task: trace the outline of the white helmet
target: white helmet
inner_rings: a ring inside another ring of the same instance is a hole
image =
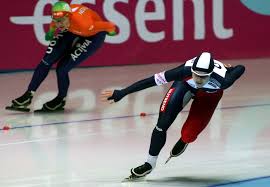
[[[210,76],[213,71],[214,67],[214,61],[210,53],[208,52],[204,52],[195,58],[195,59],[192,66],[191,71],[197,75],[200,76]]]

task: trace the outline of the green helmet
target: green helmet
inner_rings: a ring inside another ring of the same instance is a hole
[[[52,12],[71,12],[71,9],[68,3],[63,1],[58,1],[60,2],[56,2],[53,6],[52,8]]]

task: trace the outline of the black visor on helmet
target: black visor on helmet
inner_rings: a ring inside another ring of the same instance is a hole
[[[214,66],[214,61],[210,53],[206,52],[204,52],[195,58],[195,59],[192,66],[191,71],[196,74],[200,76],[205,76],[209,75],[213,72]]]

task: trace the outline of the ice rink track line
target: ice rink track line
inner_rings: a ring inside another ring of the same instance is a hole
[[[28,128],[45,126],[58,125],[62,125],[76,123],[90,122],[97,121],[108,120],[123,119],[127,118],[140,117],[140,114],[136,115],[133,115],[119,116],[104,118],[89,119],[74,121],[67,121],[59,122],[47,123],[36,125],[27,125],[10,127],[9,131],[10,130],[19,129]],[[224,110],[235,109],[246,108],[261,107],[265,107],[270,106],[270,103],[266,104],[261,104],[249,105],[237,106],[233,106],[217,108],[216,110]],[[159,113],[153,113],[151,114],[147,114],[146,117],[149,116],[159,115],[157,114]],[[183,110],[182,113],[189,112],[188,110]],[[4,131],[2,127],[0,130],[0,131]],[[8,124],[11,125],[13,124]],[[78,125],[77,123],[76,125]]]
[[[213,185],[207,186],[210,187],[224,187],[228,186],[235,185],[243,183],[247,183],[246,187],[247,185],[248,187],[248,182],[253,182],[265,179],[269,179],[270,181],[270,176],[261,176],[263,177],[258,177],[254,178],[241,180],[239,181],[235,181],[224,183]],[[270,187],[270,184],[269,185]]]
[[[80,138],[92,136],[96,136],[100,135],[100,132],[86,132],[84,133],[82,135],[82,132],[79,136],[75,135],[69,135],[61,136],[46,138],[39,138],[31,140],[27,140],[14,142],[8,143],[0,144],[0,150],[2,150],[6,148],[7,146],[18,145],[32,143],[37,143],[53,141],[59,141],[64,140],[71,137],[74,138]],[[136,129],[132,129],[126,130],[127,129],[123,130],[119,130],[118,134],[124,133],[122,134],[124,134],[128,132],[132,132],[136,131]],[[102,134],[111,134],[111,132],[106,132]]]

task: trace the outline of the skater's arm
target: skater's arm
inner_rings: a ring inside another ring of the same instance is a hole
[[[116,29],[114,24],[111,22],[101,21],[97,21],[93,23],[94,29],[95,27],[95,32],[98,32],[105,31],[109,33],[115,32]]]
[[[225,77],[224,81],[222,85],[222,89],[226,89],[232,85],[238,78],[240,78],[245,71],[245,67],[242,65],[236,65],[238,66],[228,68],[228,70]]]
[[[151,87],[156,86],[162,85],[174,80],[177,80],[182,77],[180,73],[183,66],[184,65],[182,65],[178,67],[167,71],[155,74],[155,75],[145,79],[139,81],[121,90],[122,91],[124,96],[132,93],[146,89]]]
[[[101,94],[103,98],[103,100],[112,100],[115,102],[119,101],[120,100],[125,96],[132,93],[151,87],[158,85],[155,82],[154,76],[151,76],[151,77],[141,80],[123,89],[119,90],[109,91],[105,91]]]
[[[184,75],[185,69],[184,71],[185,67],[185,64],[183,64],[175,68],[169,70],[164,73],[166,81],[168,82],[175,81],[175,80],[182,81],[184,79],[185,73]]]
[[[102,101],[106,101],[107,100],[117,102],[123,98],[125,96],[131,93],[139,91],[150,87],[158,85],[155,82],[154,76],[151,76],[151,77],[141,80],[129,86],[124,89],[118,90],[107,90],[102,92],[101,95],[101,99]],[[109,102],[111,103],[113,102]]]
[[[182,78],[183,74],[183,65],[182,65],[178,67],[164,72],[158,73],[152,76],[134,83],[131,85],[125,88],[120,90],[116,90],[112,91],[108,90],[101,93],[102,100],[112,100],[115,102],[119,101],[120,100],[125,96],[129,94],[143,90],[151,87],[156,86],[162,85],[174,80],[178,80]]]

